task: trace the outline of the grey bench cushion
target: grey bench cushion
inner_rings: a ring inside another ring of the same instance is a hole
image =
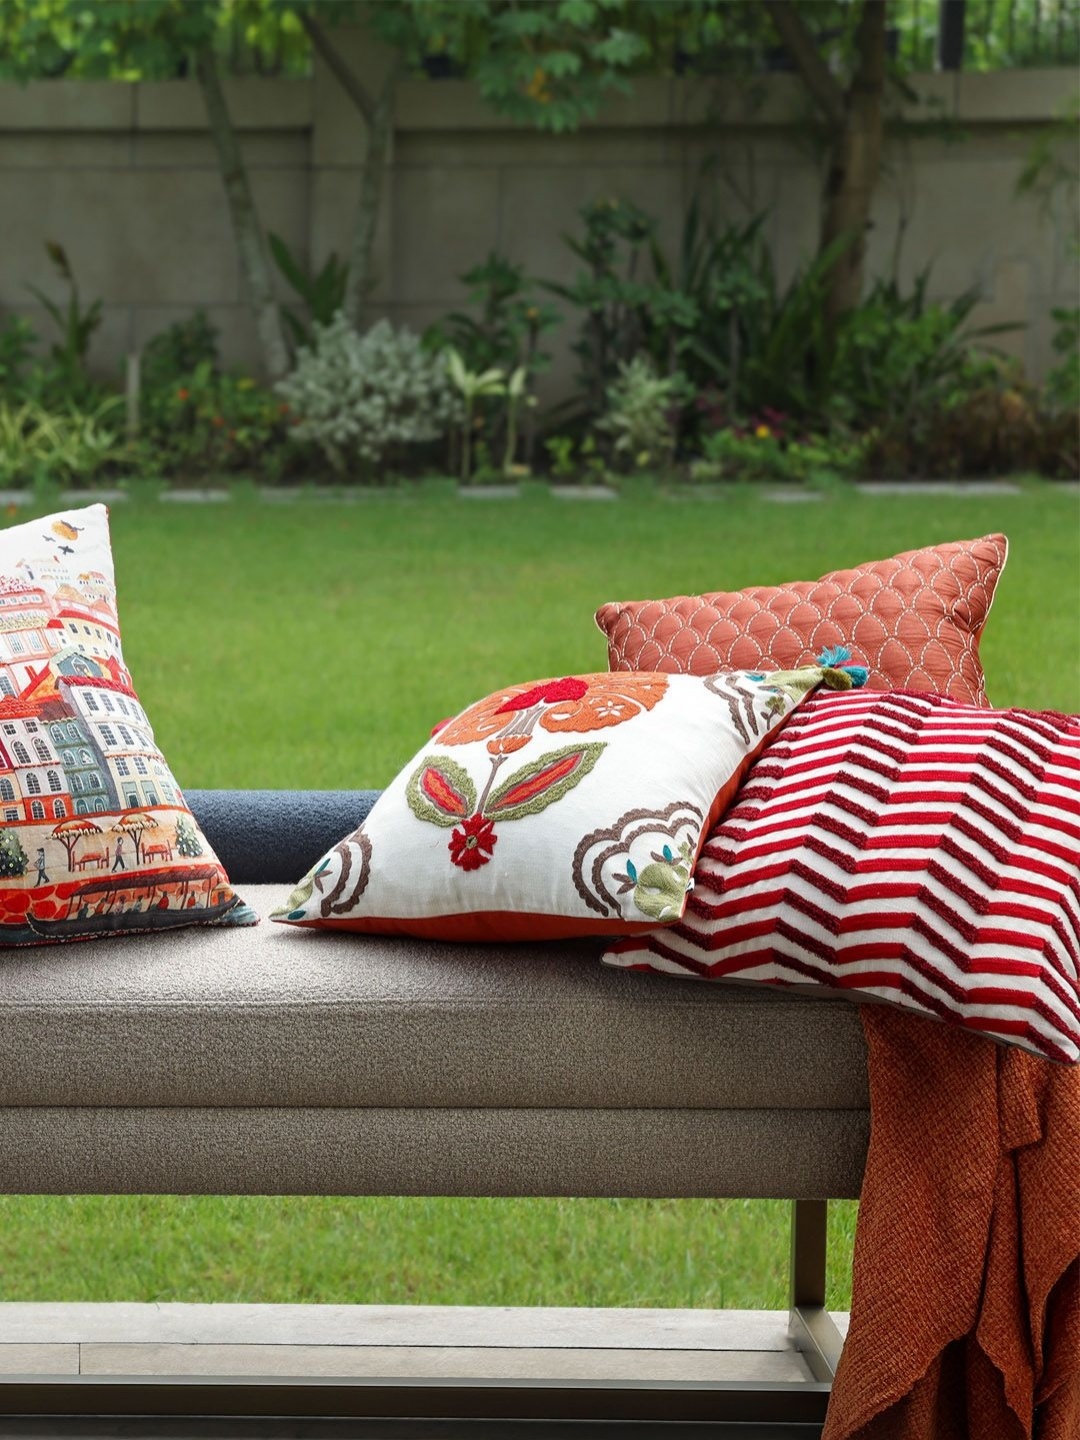
[[[201,929],[7,952],[0,963],[0,1107],[473,1107],[863,1110],[867,1107],[865,1052],[857,1010],[851,1004],[605,970],[598,964],[599,944],[478,947],[291,930],[265,921],[253,929]],[[281,886],[244,887],[244,898],[263,914],[283,898]]]

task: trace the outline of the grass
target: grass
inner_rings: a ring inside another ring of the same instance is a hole
[[[434,722],[501,682],[605,667],[605,649],[590,619],[599,602],[805,577],[903,549],[1003,529],[1012,552],[981,651],[995,703],[1080,711],[1080,499],[1074,489],[1032,482],[1019,495],[874,497],[834,490],[817,504],[770,506],[749,490],[681,503],[645,490],[614,505],[556,500],[537,488],[516,501],[462,501],[440,486],[343,503],[268,504],[240,494],[228,507],[128,503],[112,519],[126,657],[173,770],[188,787],[317,788],[383,786],[420,745]],[[788,1206],[782,1202],[108,1197],[11,1197],[0,1200],[0,1291],[6,1299],[301,1301],[777,1307],[784,1303]],[[831,1206],[830,1305],[847,1308],[855,1205]]]

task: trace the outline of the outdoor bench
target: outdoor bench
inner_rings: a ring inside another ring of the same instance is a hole
[[[869,1136],[866,1054],[856,1006],[732,986],[688,983],[602,968],[596,942],[477,946],[294,930],[264,921],[254,928],[206,928],[9,951],[0,974],[0,1192],[20,1194],[126,1193],[790,1198],[794,1202],[790,1331],[817,1381],[800,1385],[589,1385],[325,1382],[274,1389],[270,1400],[194,1385],[101,1385],[0,1381],[0,1410],[240,1409],[266,1404],[314,1413],[462,1414],[821,1419],[841,1340],[824,1308],[826,1200],[859,1195]],[[373,792],[188,792],[187,800],[242,896],[264,917],[315,860],[367,814]]]

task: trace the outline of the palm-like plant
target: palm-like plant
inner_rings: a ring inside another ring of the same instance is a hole
[[[450,346],[446,352],[447,372],[452,383],[462,397],[464,416],[462,425],[461,462],[461,482],[468,485],[472,471],[472,436],[477,401],[482,398],[507,394],[506,374],[502,369],[494,367],[483,371],[468,370],[460,353]],[[518,390],[519,397],[524,387],[524,372]]]

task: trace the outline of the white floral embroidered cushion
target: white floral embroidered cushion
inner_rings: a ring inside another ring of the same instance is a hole
[[[851,679],[819,666],[764,678],[740,672],[706,678],[646,673],[584,675],[510,687],[493,693],[442,727],[384,792],[362,825],[321,858],[272,918],[292,924],[458,940],[515,940],[635,933],[682,917],[691,872],[703,839],[730,802],[747,766],[802,697],[820,681],[847,686]]]

